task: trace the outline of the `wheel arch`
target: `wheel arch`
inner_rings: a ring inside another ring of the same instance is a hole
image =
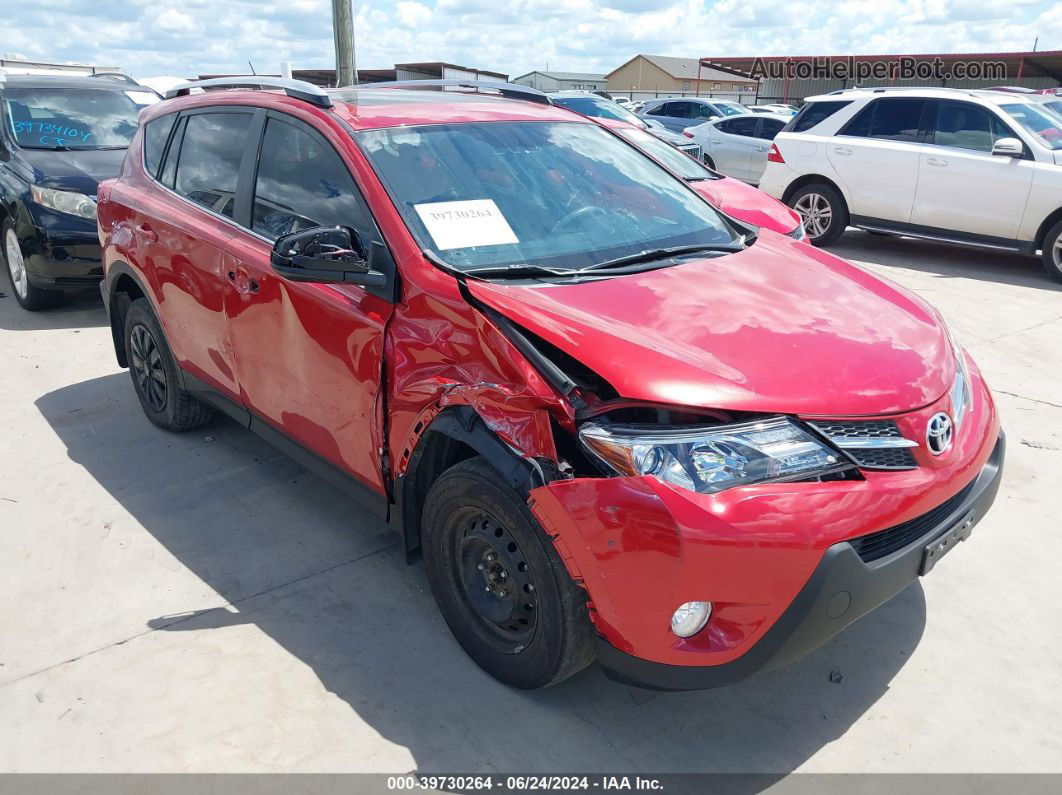
[[[132,302],[140,298],[146,298],[152,306],[153,311],[158,315],[150,289],[146,288],[141,279],[126,262],[116,261],[108,266],[107,285],[107,302],[110,326],[117,361],[120,367],[129,367],[124,337],[125,319]]]
[[[1040,225],[1034,238],[1034,251],[1042,248],[1047,234],[1050,229],[1062,219],[1062,207],[1060,207],[1048,215]]]
[[[851,204],[848,196],[846,192],[835,180],[820,174],[815,173],[801,176],[794,180],[788,185],[783,193],[782,202],[788,206],[792,197],[796,192],[809,185],[819,183],[825,184],[836,190],[844,200],[850,209]]]
[[[393,515],[403,540],[407,560],[414,560],[419,553],[423,505],[431,486],[442,473],[456,464],[475,456],[481,456],[494,468],[505,483],[523,495],[553,479],[555,475],[544,468],[545,462],[522,455],[507,444],[491,429],[483,418],[469,404],[445,407],[421,431],[412,450],[402,451],[402,458],[407,462],[404,471],[394,482],[393,490],[395,503]]]

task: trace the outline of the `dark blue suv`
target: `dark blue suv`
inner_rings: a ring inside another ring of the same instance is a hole
[[[160,99],[156,93],[123,76],[100,75],[89,77],[17,76],[0,74],[0,249],[14,296],[23,309],[36,310],[59,305],[65,287],[97,283],[103,276],[96,225],[96,194],[99,181],[117,176],[136,127],[139,109]]]

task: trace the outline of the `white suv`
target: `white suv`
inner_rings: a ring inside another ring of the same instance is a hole
[[[870,88],[845,90],[811,98],[773,142],[759,187],[792,207],[802,216],[810,242],[822,246],[835,241],[848,225],[883,233],[900,234],[1033,253],[1042,250],[1045,269],[1056,279],[1062,280],[1062,118],[1035,100],[1019,94],[971,90]]]

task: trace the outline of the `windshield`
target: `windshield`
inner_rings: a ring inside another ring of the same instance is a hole
[[[617,129],[616,132],[672,171],[687,180],[714,179],[718,177],[691,157],[653,135],[641,130],[629,129]]]
[[[527,265],[573,270],[657,248],[693,245],[718,246],[733,245],[740,240],[723,218],[680,180],[597,125],[569,122],[489,122],[378,129],[354,134],[420,247],[438,253],[452,268],[469,271],[485,267]]]
[[[139,109],[158,99],[154,93],[144,90],[121,91],[96,89],[11,88],[3,91],[3,115],[7,127],[19,147],[30,149],[61,149],[82,150],[127,147],[136,131]]]
[[[551,98],[553,103],[572,110],[587,116],[613,119],[629,123],[641,128],[646,126],[645,122],[629,110],[612,101],[593,96],[563,97],[555,96]]]
[[[725,116],[745,115],[749,111],[742,105],[735,103],[715,101],[713,105],[719,109]]]
[[[1034,135],[1041,144],[1053,150],[1062,149],[1062,120],[1049,110],[1043,110],[1036,106],[1029,104],[1011,104],[1002,106],[1003,110],[1029,132]]]

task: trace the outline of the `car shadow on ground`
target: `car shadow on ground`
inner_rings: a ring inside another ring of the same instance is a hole
[[[846,259],[934,274],[942,278],[964,278],[1052,291],[1062,291],[1062,283],[1055,282],[1046,272],[1040,257],[1009,252],[867,232],[862,230],[849,229],[838,241],[826,250]]]
[[[56,308],[30,312],[19,306],[13,294],[9,280],[0,275],[0,329],[15,331],[57,330],[101,327],[109,324],[98,287],[83,287],[67,290],[63,305]]]
[[[226,418],[189,434],[175,435],[157,429],[143,417],[124,372],[63,387],[38,399],[37,406],[76,461],[180,563],[228,602],[229,607],[208,609],[189,603],[187,613],[161,616],[145,603],[143,622],[158,632],[221,633],[234,624],[251,624],[312,669],[323,685],[388,741],[407,748],[420,772],[757,772],[782,777],[846,732],[884,694],[917,645],[925,625],[926,606],[922,588],[916,584],[806,658],[785,668],[724,689],[646,697],[609,681],[596,666],[551,689],[529,693],[504,687],[479,670],[454,642],[436,610],[421,565],[407,566],[394,535],[346,498]],[[94,405],[90,415],[75,409]]]

